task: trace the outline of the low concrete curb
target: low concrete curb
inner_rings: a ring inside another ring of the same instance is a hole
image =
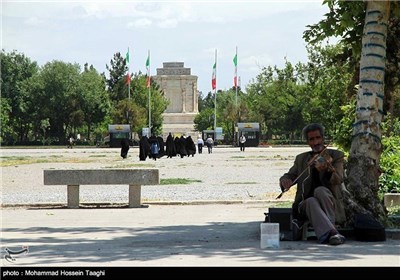
[[[197,200],[195,201],[142,201],[142,204],[155,205],[199,205],[222,204],[274,204],[289,203],[293,200],[282,200],[278,201],[274,200]],[[68,206],[64,203],[39,203],[21,204],[16,203],[12,204],[0,204],[0,208],[14,208],[37,207],[41,207],[46,208],[51,207],[55,207],[59,208]],[[100,202],[86,203],[82,202],[80,206],[87,207],[105,207],[103,208],[110,207],[127,207],[129,203],[120,203]]]

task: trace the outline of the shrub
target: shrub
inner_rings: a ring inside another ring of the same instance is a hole
[[[379,177],[379,194],[381,195],[385,193],[400,193],[400,118],[395,118],[391,119],[389,115],[386,122],[383,125],[383,131],[385,131],[387,136],[383,136],[382,140],[383,150],[380,161],[380,166],[382,170],[383,174]],[[390,130],[386,126],[390,123]]]

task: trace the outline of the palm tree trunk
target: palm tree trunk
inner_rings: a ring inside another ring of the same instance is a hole
[[[367,5],[364,29],[362,41],[362,51],[360,63],[360,72],[359,89],[357,95],[356,121],[353,125],[353,133],[347,173],[348,180],[347,185],[349,191],[354,201],[348,203],[347,212],[349,220],[353,221],[354,214],[362,212],[370,213],[378,219],[383,219],[386,215],[384,207],[378,196],[378,181],[380,173],[379,163],[382,150],[381,139],[381,125],[383,118],[384,80],[386,57],[386,47],[387,27],[390,8],[390,1],[368,1]]]

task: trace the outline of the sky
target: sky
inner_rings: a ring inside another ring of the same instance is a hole
[[[329,8],[320,1],[274,1],[270,0],[248,1],[209,1],[205,0],[193,1],[159,1],[83,0],[77,1],[45,0],[39,1],[1,0],[1,47],[7,52],[14,50],[25,55],[40,66],[55,60],[80,64],[82,70],[85,63],[92,65],[100,72],[104,72],[108,75],[106,68],[115,53],[120,52],[124,58],[129,48],[130,60],[129,67],[131,73],[141,72],[146,73],[146,59],[150,50],[150,73],[155,76],[157,68],[161,68],[164,62],[184,62],[184,66],[191,69],[191,74],[198,77],[198,90],[204,94],[213,91],[211,87],[212,70],[217,50],[217,89],[226,90],[233,86],[234,68],[233,60],[237,47],[238,63],[238,76],[243,90],[261,72],[262,67],[273,66],[284,67],[285,59],[293,64],[307,61],[306,43],[302,37],[307,25],[318,23]]]

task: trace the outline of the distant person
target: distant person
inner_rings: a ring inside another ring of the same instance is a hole
[[[244,134],[242,134],[239,139],[240,151],[244,151],[243,152],[245,151],[245,147],[246,137],[245,138]]]
[[[129,140],[126,138],[121,140],[121,154],[120,154],[123,159],[126,159],[127,157],[130,146],[129,145]]]
[[[139,157],[140,161],[145,161],[147,157],[150,153],[150,146],[148,137],[144,135],[144,136],[141,137],[139,143]]]
[[[68,148],[71,148],[72,150],[73,145],[75,141],[75,140],[73,136],[70,136],[68,140]]]
[[[186,139],[182,134],[181,137],[180,136],[178,144],[179,146],[179,153],[182,159],[184,156],[188,156],[188,153],[186,147]]]
[[[214,142],[212,138],[210,137],[212,136],[208,136],[207,140],[206,138],[206,143],[208,150],[209,155],[211,152],[212,154],[213,144]]]
[[[176,154],[179,155],[181,154],[180,149],[180,137],[176,136],[174,139],[175,148],[176,150]]]
[[[204,145],[204,142],[202,138],[200,137],[198,137],[197,143],[198,149],[198,153],[200,154],[202,153],[202,149]]]
[[[165,154],[165,148],[164,141],[162,137],[163,136],[158,136],[156,137],[158,142],[159,148],[158,158],[160,158],[164,156]]]
[[[196,147],[193,140],[190,135],[186,138],[186,146],[187,154],[189,157],[191,154],[193,158],[196,151]]]
[[[150,158],[154,158],[152,159],[155,160],[157,159],[159,154],[160,148],[157,137],[154,135],[153,135],[149,138],[150,148]]]
[[[177,154],[176,148],[175,146],[174,139],[170,131],[169,133],[166,140],[166,150],[167,158],[171,158],[176,156]]]

